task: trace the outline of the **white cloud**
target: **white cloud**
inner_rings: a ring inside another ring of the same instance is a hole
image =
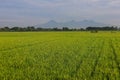
[[[118,22],[120,21],[120,20],[118,18],[115,20],[116,17],[117,16],[119,16],[120,12],[120,0],[19,0],[21,1],[13,0],[2,0],[0,4],[0,19],[4,19],[0,22],[7,22],[11,19],[12,22],[16,20],[17,21],[24,24],[31,24],[42,23],[51,19],[59,20],[63,21],[64,20],[73,20],[90,19],[100,20],[104,19],[104,21],[112,22],[113,17],[114,19],[117,23]],[[8,6],[7,4],[11,4]],[[19,6],[21,7],[23,8],[19,8]],[[7,3],[6,5],[6,1]]]
[[[47,8],[52,7],[61,6],[65,4],[66,3],[60,2],[62,1],[57,1],[53,2],[42,0],[24,0],[24,3],[25,1],[28,5],[29,4],[33,6],[40,7],[49,7]]]
[[[111,0],[109,3],[110,6],[116,6],[120,7],[120,0]]]

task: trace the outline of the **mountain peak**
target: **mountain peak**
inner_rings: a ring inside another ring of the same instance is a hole
[[[90,20],[83,20],[83,22],[94,22],[96,21]]]
[[[70,22],[77,22],[75,20],[71,20]]]
[[[100,23],[92,20],[88,20],[78,21],[78,22],[74,20],[73,20],[66,22],[59,23],[53,20],[48,21],[47,23],[39,25],[37,25],[38,27],[51,28],[56,27],[60,28],[64,27],[73,28],[81,28],[91,26],[95,27],[108,26],[108,24]]]
[[[57,23],[57,22],[53,20],[49,20],[51,21],[48,21],[48,23]]]

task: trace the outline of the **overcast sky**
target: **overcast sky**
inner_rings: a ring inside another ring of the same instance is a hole
[[[80,21],[85,19],[92,20],[99,22],[101,22],[109,24],[114,24],[119,25],[120,23],[120,0],[0,0],[0,26],[24,26],[40,24],[44,23],[50,20],[55,20],[59,22],[68,21],[73,20]]]

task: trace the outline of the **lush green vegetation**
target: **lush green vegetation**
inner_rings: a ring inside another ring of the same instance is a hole
[[[100,27],[93,27],[79,28],[81,27],[75,28],[64,27],[60,28],[59,27],[51,28],[43,28],[31,26],[27,26],[29,27],[2,27],[0,28],[0,32],[28,32],[32,31],[30,32],[35,31],[94,31],[92,32],[97,31],[120,31],[120,28],[116,26],[112,26]]]
[[[118,32],[100,32],[96,33],[86,32],[20,32],[1,32],[0,35],[0,80],[120,80],[120,33]]]

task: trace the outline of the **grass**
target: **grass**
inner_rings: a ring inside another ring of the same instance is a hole
[[[120,32],[113,32],[115,33],[107,32],[100,32],[96,33],[84,32],[1,32],[0,35],[0,80],[120,80]]]

